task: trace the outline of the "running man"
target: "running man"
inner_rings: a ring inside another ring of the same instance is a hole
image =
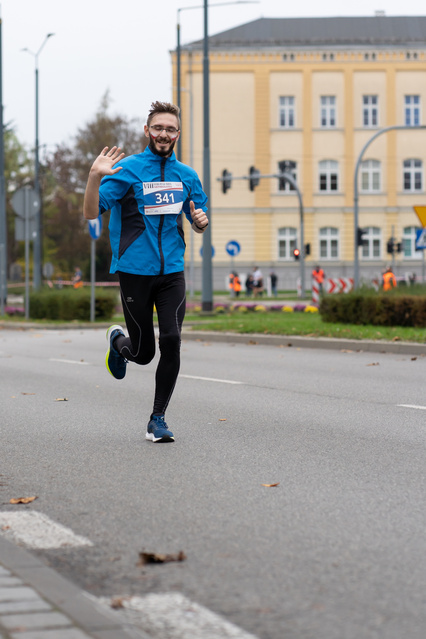
[[[185,214],[195,232],[202,234],[208,225],[206,197],[196,171],[176,160],[174,149],[180,135],[179,108],[172,104],[159,101],[152,103],[144,130],[150,144],[142,153],[125,157],[118,147],[104,148],[91,167],[84,199],[84,218],[94,219],[107,210],[111,210],[109,226],[112,260],[110,273],[118,273],[120,290],[128,337],[120,325],[112,325],[107,332],[108,350],[106,356],[107,369],[115,379],[124,379],[128,361],[143,365],[152,361],[155,353],[153,314],[154,304],[158,315],[160,357],[156,372],[153,410],[148,421],[146,439],[155,442],[174,442],[174,436],[165,421],[165,413],[175,386],[180,366],[181,329],[185,313],[184,251],[185,245],[181,211]]]

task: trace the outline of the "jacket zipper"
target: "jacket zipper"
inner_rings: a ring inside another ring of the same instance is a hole
[[[163,275],[165,263],[164,259],[164,255],[162,245],[162,230],[164,223],[164,214],[161,214],[160,221],[158,231],[158,243],[160,258],[160,275]],[[166,158],[162,158],[161,163],[161,182],[165,182],[165,168]]]

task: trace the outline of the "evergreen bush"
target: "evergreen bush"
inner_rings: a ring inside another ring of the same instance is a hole
[[[76,289],[72,288],[56,289],[43,288],[30,294],[30,315],[32,319],[41,319],[71,321],[75,320],[80,321],[90,321],[90,289]],[[117,292],[114,290],[95,289],[95,320],[110,320],[114,313],[117,302]]]
[[[361,325],[396,326],[415,327],[419,328],[426,327],[426,295],[412,295],[393,291],[389,293],[378,293],[362,290],[347,294],[337,295],[326,295],[321,299],[319,310],[322,319],[327,322],[338,323],[347,323]]]

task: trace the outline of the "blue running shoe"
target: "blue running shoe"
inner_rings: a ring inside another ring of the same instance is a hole
[[[123,379],[126,373],[127,361],[124,357],[120,355],[113,345],[114,340],[119,334],[124,336],[124,332],[121,326],[117,325],[109,327],[106,334],[106,338],[109,343],[109,347],[106,356],[105,361],[107,369],[112,376],[117,379]]]
[[[147,428],[146,439],[151,441],[155,443],[159,443],[174,442],[174,437],[172,432],[168,430],[168,427],[164,419],[164,416],[153,415],[149,423]]]

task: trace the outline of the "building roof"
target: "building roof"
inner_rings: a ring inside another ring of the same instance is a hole
[[[209,37],[209,49],[236,49],[282,47],[326,47],[397,46],[422,47],[426,46],[426,16],[390,16],[379,15],[370,17],[281,18],[261,18]],[[184,48],[202,48],[203,41],[199,39]]]

